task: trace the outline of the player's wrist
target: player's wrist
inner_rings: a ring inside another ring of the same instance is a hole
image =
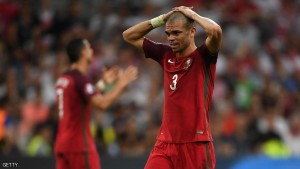
[[[105,79],[100,79],[96,84],[97,88],[101,90],[102,92],[106,92],[110,90],[114,87],[115,83],[116,82],[113,82],[109,83],[104,80]]]
[[[98,88],[102,91],[104,91],[107,85],[105,84],[104,80],[100,79],[96,84]]]
[[[165,24],[164,18],[163,14],[161,15],[156,17],[150,20],[150,22],[153,28],[156,28],[161,26]]]

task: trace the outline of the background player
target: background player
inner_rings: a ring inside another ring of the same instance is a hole
[[[67,46],[67,52],[71,65],[70,69],[61,75],[57,81],[56,87],[57,101],[59,112],[59,127],[55,145],[56,169],[100,169],[100,162],[94,141],[91,135],[89,126],[90,114],[90,104],[100,109],[105,109],[113,103],[128,84],[137,78],[137,68],[130,66],[123,72],[119,71],[117,67],[108,70],[104,73],[103,80],[109,83],[115,81],[114,87],[106,93],[102,95],[97,93],[97,89],[93,86],[85,75],[92,60],[92,50],[89,43],[86,39],[73,39]],[[97,85],[102,91],[105,85],[102,80]]]
[[[195,13],[190,7],[180,6],[167,13],[153,19],[142,22],[126,30],[123,34],[125,40],[139,49],[143,50],[147,58],[151,58],[158,62],[162,67],[164,71],[164,87],[165,97],[163,122],[154,148],[150,155],[145,168],[148,169],[181,169],[185,168],[192,169],[213,169],[215,166],[215,159],[209,123],[209,115],[208,115],[214,84],[217,56],[221,45],[222,37],[222,31],[219,25],[207,18],[201,16]],[[165,24],[165,31],[170,45],[166,45],[154,42],[144,37],[151,30]],[[194,39],[196,31],[194,22],[200,25],[206,33],[207,37],[203,45],[197,47]]]

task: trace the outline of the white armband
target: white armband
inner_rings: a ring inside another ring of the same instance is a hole
[[[103,80],[99,80],[97,83],[97,87],[103,91],[104,91],[106,86]]]
[[[154,18],[150,20],[152,27],[155,28],[159,27],[165,24],[165,23],[163,19],[163,15],[161,15],[159,16]]]

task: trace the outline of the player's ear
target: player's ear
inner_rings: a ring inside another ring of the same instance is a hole
[[[85,54],[84,50],[82,49],[79,53],[78,60],[80,60]]]
[[[85,51],[86,47],[85,45],[80,51],[79,60],[80,58],[81,57],[86,55],[86,49]]]
[[[194,37],[196,33],[196,28],[197,27],[193,26],[190,31],[192,37]]]

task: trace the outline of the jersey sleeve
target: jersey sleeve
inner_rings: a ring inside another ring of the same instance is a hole
[[[204,58],[204,60],[205,60],[211,63],[212,64],[216,64],[218,56],[218,53],[214,53],[214,54],[210,52],[205,44],[204,44],[202,45],[201,45],[198,49]]]
[[[155,42],[148,39],[149,38],[144,38],[143,44],[143,48],[145,55],[146,58],[150,58],[156,61],[161,64],[162,64],[163,57],[165,52],[166,52],[168,48],[167,46],[160,43]]]

